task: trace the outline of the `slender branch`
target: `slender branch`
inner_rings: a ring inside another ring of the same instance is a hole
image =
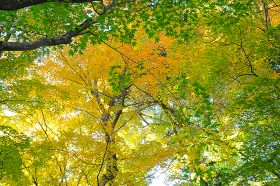
[[[62,166],[59,161],[57,155],[54,154],[54,157],[58,167],[59,167],[60,173],[62,174],[62,178],[60,179],[64,180],[66,185],[68,185],[67,180],[65,177],[66,175],[66,166],[64,166],[64,170],[63,171]],[[46,136],[46,137],[49,142],[52,141],[48,134],[46,129],[44,129],[44,128],[38,119],[38,123]],[[45,118],[42,109],[41,111],[42,115],[44,124],[45,124],[45,125],[47,129],[47,126]],[[65,160],[67,161],[66,158]]]
[[[100,119],[99,118],[90,112],[81,108],[73,107],[71,107],[77,111],[81,111],[84,112],[90,116],[91,116],[96,119]]]
[[[8,104],[5,102],[21,102],[36,103],[43,103],[41,101],[31,100],[25,100],[21,99],[23,100],[19,99],[20,100],[14,99],[9,99],[11,100],[5,99],[7,100],[0,100],[0,104]]]
[[[143,114],[144,116],[144,114],[140,112],[140,113],[137,114],[141,117],[142,120],[146,125],[147,126],[151,128],[154,132],[156,132],[155,128],[152,126],[150,124],[144,117]],[[143,126],[143,128],[144,128],[144,127]]]
[[[251,73],[246,73],[244,74],[240,74],[235,77],[230,76],[231,79],[233,79],[225,84],[227,85],[232,83],[232,82],[236,81],[241,85],[243,84],[238,80],[240,77],[247,76],[255,76],[255,74]]]
[[[100,165],[101,164],[87,162],[87,161],[81,158],[73,151],[69,151],[64,149],[56,148],[51,148],[50,150],[56,151],[60,151],[66,153],[68,153],[74,156],[76,157],[74,158],[76,158],[83,163],[87,165],[94,166]]]
[[[89,86],[89,82],[88,84],[86,80],[82,75],[83,74],[81,74],[71,65],[70,64],[62,52],[60,52],[61,55],[64,61],[65,63],[66,61],[66,63],[70,68],[70,69],[74,71],[74,73],[76,73],[85,84],[87,86]]]

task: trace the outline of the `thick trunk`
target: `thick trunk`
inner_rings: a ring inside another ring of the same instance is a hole
[[[98,89],[98,85],[97,80],[94,80],[94,85],[93,83],[94,88],[91,92],[91,93],[96,99],[96,101],[102,113],[102,117],[101,119],[102,123],[102,127],[104,131],[105,135],[106,148],[102,160],[101,166],[97,175],[97,186],[104,186],[108,183],[112,181],[116,178],[118,172],[117,161],[116,145],[115,138],[115,128],[119,120],[121,115],[123,112],[124,102],[126,97],[128,93],[128,89],[132,86],[130,84],[121,91],[119,96],[112,97],[109,103],[109,107],[107,110],[101,100],[101,98]],[[112,116],[112,114],[110,114],[111,110],[111,109],[116,106],[120,106],[121,108],[116,111],[114,115],[114,119],[110,122],[110,116]],[[104,168],[103,170],[103,166],[104,164]]]
[[[106,139],[105,137],[106,144],[106,148],[105,152],[99,172],[97,176],[97,186],[104,186],[109,182],[114,180],[117,175],[118,171],[117,164],[117,155],[115,149],[115,138],[113,133],[114,129],[115,128],[110,128],[110,130],[106,132]],[[103,168],[103,164],[105,166],[105,170],[104,173],[101,173]],[[111,127],[115,126],[113,125],[109,126]],[[108,124],[107,127],[109,127]]]
[[[109,182],[113,180],[114,180],[117,175],[118,171],[117,164],[117,157],[116,153],[110,150],[110,152],[108,152],[106,160],[107,162],[106,167],[106,171],[102,176],[98,185],[99,186],[104,186]]]

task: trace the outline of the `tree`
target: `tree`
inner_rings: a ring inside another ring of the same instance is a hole
[[[148,179],[153,176],[153,168],[160,166],[172,175],[170,179],[179,179],[181,184],[208,185],[247,184],[253,181],[273,185],[279,182],[278,138],[279,110],[279,75],[278,71],[279,37],[279,20],[277,16],[278,6],[277,2],[259,1],[206,1],[162,1],[149,2],[114,2],[102,2],[62,1],[58,2],[32,1],[20,1],[15,3],[20,9],[16,11],[3,11],[4,18],[2,36],[2,47],[14,44],[20,47],[28,45],[27,50],[40,48],[36,51],[8,52],[3,53],[1,61],[0,102],[2,109],[17,112],[16,116],[10,117],[10,125],[22,131],[32,139],[28,150],[21,156],[16,157],[24,162],[17,165],[10,175],[22,169],[25,176],[15,181],[9,175],[2,181],[5,185],[10,183],[44,185],[148,185]],[[50,41],[58,47],[44,48],[41,41]],[[59,43],[65,35],[67,42]],[[59,44],[70,44],[62,48]],[[55,17],[49,17],[51,11]],[[12,21],[13,15],[16,21]]]
[[[33,78],[48,86],[47,90],[40,84],[32,84],[34,92],[30,96],[51,104],[44,104],[38,108],[37,114],[30,113],[28,117],[31,127],[40,129],[32,135],[37,139],[32,144],[34,151],[31,155],[31,160],[27,161],[26,171],[35,184],[64,184],[77,183],[105,185],[106,183],[125,184],[129,183],[134,184],[146,182],[145,176],[155,164],[160,163],[184,152],[184,146],[180,147],[187,140],[193,140],[187,144],[195,144],[206,135],[215,132],[215,126],[209,121],[211,106],[208,96],[203,88],[197,82],[188,82],[186,76],[181,74],[180,57],[176,57],[177,49],[183,45],[176,44],[175,40],[161,35],[159,43],[154,43],[150,40],[145,41],[143,37],[139,37],[139,43],[135,46],[122,44],[114,41],[109,44],[105,41],[103,45],[92,46],[82,55],[76,54],[72,57],[63,52],[48,57],[42,66],[37,71],[38,75],[33,74]],[[44,175],[52,170],[52,180],[46,180]],[[208,141],[201,142],[204,148]],[[195,157],[190,150],[189,155]],[[195,114],[197,119],[191,118]],[[187,92],[193,92],[191,96]],[[27,113],[23,113],[25,118]]]

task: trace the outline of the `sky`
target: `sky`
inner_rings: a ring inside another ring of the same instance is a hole
[[[167,177],[167,176],[164,172],[160,170],[161,171],[159,171],[155,174],[153,180],[152,178],[152,182],[148,185],[151,186],[169,186],[165,183],[164,183]]]

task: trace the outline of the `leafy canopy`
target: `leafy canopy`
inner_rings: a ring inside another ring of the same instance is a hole
[[[0,183],[6,185],[148,185],[155,174],[158,167],[168,175],[167,185],[247,185],[256,183],[266,185],[278,185],[280,180],[279,157],[279,53],[279,1],[171,1],[167,0],[151,1],[37,1],[23,1],[5,1],[0,7],[0,53],[0,104],[1,108],[0,143]]]

